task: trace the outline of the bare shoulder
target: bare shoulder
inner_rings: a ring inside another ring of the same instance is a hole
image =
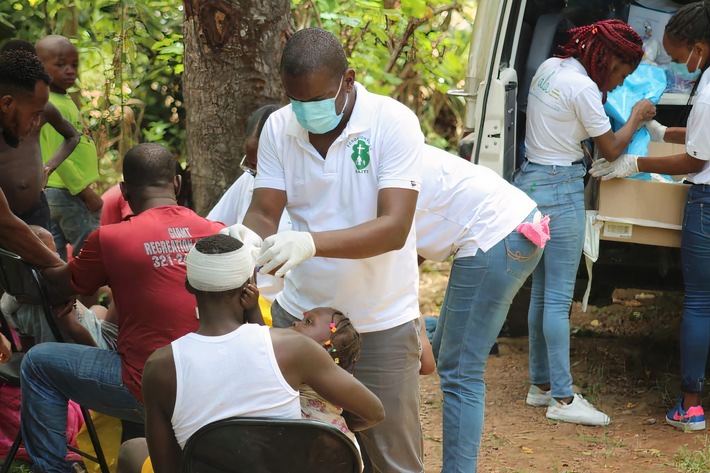
[[[154,381],[161,382],[170,379],[175,379],[175,371],[172,347],[170,344],[155,351],[148,359],[144,367],[143,376],[143,383]]]
[[[269,331],[274,348],[278,348],[284,350],[290,350],[307,349],[311,342],[317,346],[318,346],[316,342],[294,330],[282,328],[271,328]]]
[[[51,124],[57,123],[61,121],[63,117],[57,108],[52,103],[48,101],[45,107],[44,111],[42,115],[42,121],[46,123],[47,121]]]
[[[270,333],[275,355],[280,366],[293,365],[307,358],[312,360],[312,354],[316,353],[325,352],[320,345],[308,337],[290,329],[271,328]],[[304,355],[310,355],[305,358]]]

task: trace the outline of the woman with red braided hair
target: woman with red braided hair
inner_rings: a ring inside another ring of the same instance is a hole
[[[644,100],[635,105],[627,123],[614,134],[603,108],[607,93],[623,83],[625,77],[635,70],[643,55],[641,38],[625,23],[618,20],[606,20],[571,30],[569,42],[561,48],[561,54],[542,63],[531,83],[528,102],[525,147],[525,160],[514,178],[514,184],[536,202],[540,211],[550,217],[550,239],[539,263],[533,273],[531,299],[528,315],[529,335],[529,367],[531,384],[526,401],[530,406],[547,407],[546,417],[550,419],[586,425],[608,425],[611,419],[573,391],[569,355],[570,343],[569,314],[577,271],[583,247],[585,226],[583,149],[581,142],[591,137],[602,156],[612,161],[624,152],[639,124],[655,116],[655,108],[650,101]]]
[[[626,176],[639,171],[681,175],[688,174],[687,180],[693,184],[688,192],[682,227],[681,254],[685,295],[680,337],[681,343],[681,395],[677,404],[666,416],[666,422],[682,430],[705,430],[704,411],[701,404],[701,396],[704,386],[706,363],[710,346],[710,231],[710,213],[707,209],[710,202],[710,106],[710,74],[706,72],[710,61],[710,1],[688,4],[676,12],[666,25],[663,40],[663,46],[671,59],[689,72],[703,71],[696,89],[694,102],[687,121],[687,128],[667,128],[653,121],[647,125],[653,140],[685,144],[685,153],[663,157],[640,157],[633,155],[623,155],[621,159],[611,163],[601,160],[592,167],[591,175],[605,179]]]

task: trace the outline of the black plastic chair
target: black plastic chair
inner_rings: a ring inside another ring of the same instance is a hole
[[[360,456],[352,441],[336,427],[324,423],[301,419],[241,418],[236,417],[220,420],[202,427],[188,439],[183,454],[183,473],[360,473]]]
[[[42,282],[42,278],[38,270],[24,262],[19,256],[4,249],[0,248],[0,287],[23,303],[42,306],[45,318],[55,338],[59,342],[65,341],[53,318],[46,289]],[[69,445],[68,449],[100,465],[102,473],[110,473],[94,425],[87,408],[81,406],[81,410],[96,456],[85,453]],[[20,365],[24,353],[14,353],[10,362],[6,364],[0,364],[0,384],[20,387]],[[14,441],[12,446],[4,460],[0,473],[8,473],[22,441],[22,435],[20,431]],[[0,318],[6,327],[6,322],[0,312]]]

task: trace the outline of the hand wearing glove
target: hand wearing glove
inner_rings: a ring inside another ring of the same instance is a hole
[[[651,139],[651,141],[656,142],[665,142],[664,138],[666,133],[667,127],[661,124],[655,120],[651,120],[645,124],[646,127],[649,132]]]
[[[246,245],[249,245],[258,248],[262,248],[263,241],[261,237],[249,228],[241,224],[236,224],[229,227],[224,228],[218,233],[228,235],[239,240]]]
[[[623,154],[613,162],[609,162],[604,159],[600,159],[594,162],[589,172],[593,177],[600,178],[603,180],[608,180],[614,178],[622,178],[639,172],[637,163],[638,155]]]
[[[315,255],[316,250],[313,238],[310,233],[306,232],[292,231],[284,231],[266,238],[261,248],[261,254],[257,260],[256,264],[263,267],[258,271],[262,274],[268,274],[278,268],[275,274],[278,277],[283,277],[285,273],[299,264]]]

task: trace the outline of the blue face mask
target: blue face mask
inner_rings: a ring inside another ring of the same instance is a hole
[[[688,82],[695,81],[699,78],[702,72],[699,67],[702,60],[702,56],[700,56],[694,72],[690,72],[687,66],[693,54],[691,52],[688,57],[685,63],[683,64],[672,62],[667,65],[675,78]]]
[[[335,102],[340,92],[342,85],[342,79],[335,97],[317,101],[306,102],[290,99],[293,111],[299,124],[311,133],[316,134],[324,134],[336,128],[342,119],[346,107],[348,102],[348,96],[346,93],[346,101],[339,115],[336,111]]]

